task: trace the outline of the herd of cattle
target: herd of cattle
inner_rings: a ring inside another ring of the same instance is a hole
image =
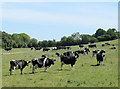
[[[14,71],[15,69],[19,69],[21,70],[21,74],[23,74],[23,72],[22,72],[25,67],[29,65],[29,63],[32,63],[32,73],[34,73],[36,68],[40,68],[44,67],[44,71],[46,72],[48,67],[50,67],[50,66],[55,64],[53,63],[57,60],[53,59],[47,58],[49,57],[45,54],[46,55],[42,55],[42,57],[37,59],[34,59],[30,61],[20,60],[11,60],[10,63],[10,70],[9,68],[10,72],[10,76],[12,74],[12,70],[14,75]],[[84,50],[68,51],[62,54],[58,53],[58,51],[54,54],[57,55],[59,58],[60,56],[61,67],[61,71],[62,69],[63,64],[70,64],[72,69],[75,64],[77,60],[78,57],[79,59],[79,54],[83,54],[86,55],[90,52],[89,48],[95,48],[93,47],[97,48],[96,44],[91,44],[90,46],[89,44],[87,48],[84,48]],[[99,65],[103,63],[103,59],[105,55],[104,56],[105,50],[93,50],[92,52],[92,56],[93,58],[96,54],[97,64]],[[57,50],[66,49],[71,50],[71,47],[59,46],[61,47],[54,47],[50,50]],[[42,50],[40,49],[42,48],[38,47],[33,48],[32,46],[31,50],[35,49],[36,50]],[[51,49],[47,48],[43,48],[43,51],[48,51]],[[79,45],[79,49],[85,46],[83,45]],[[106,43],[105,42],[104,46],[106,45],[110,45],[112,44]],[[115,45],[113,44],[111,45],[113,46],[112,49],[114,47],[116,49]],[[103,43],[102,46],[103,48]]]

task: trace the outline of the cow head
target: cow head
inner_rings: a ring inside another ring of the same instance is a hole
[[[26,61],[27,65],[28,66],[31,61],[27,61],[29,60]]]
[[[51,64],[55,65],[54,64],[54,60],[55,61],[57,60],[51,59]]]

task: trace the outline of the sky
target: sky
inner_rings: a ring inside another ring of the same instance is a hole
[[[40,41],[45,40],[52,40],[54,39],[58,41],[64,36],[69,36],[74,33],[78,32],[81,34],[89,34],[91,35],[95,33],[98,28],[104,28],[102,29],[107,30],[110,28],[114,28],[118,29],[118,2],[3,2],[2,5],[2,31],[4,31],[11,34],[16,33],[24,33],[28,34],[31,38],[35,38]]]

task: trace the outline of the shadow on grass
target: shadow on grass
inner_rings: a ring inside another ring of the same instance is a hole
[[[100,64],[95,64],[97,65],[90,65],[93,66],[100,66]]]

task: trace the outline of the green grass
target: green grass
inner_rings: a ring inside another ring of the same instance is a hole
[[[118,87],[118,49],[112,50],[109,48],[112,46],[109,46],[101,47],[101,44],[106,42],[98,42],[100,43],[95,43],[97,44],[97,48],[90,48],[91,53],[90,51],[89,55],[82,55],[80,54],[78,59],[75,65],[74,70],[71,69],[70,65],[64,65],[63,67],[63,71],[60,71],[60,59],[54,54],[57,52],[62,53],[68,50],[52,51],[46,52],[38,51],[34,51],[26,53],[14,54],[6,55],[2,55],[2,87]],[[30,68],[31,64],[23,70],[23,75],[20,74],[20,70],[15,70],[15,75],[11,75],[10,77],[9,68],[9,61],[14,59],[15,60],[20,60],[18,59],[27,60],[31,60],[35,58],[40,58],[42,54],[47,54],[49,57],[50,58],[56,59],[55,65],[52,65],[49,69],[48,67],[47,72],[44,72],[44,68],[39,68],[34,71],[37,73],[33,74],[30,72],[32,72],[32,68]],[[103,65],[99,66],[90,66],[92,65],[96,65],[97,61],[96,62],[96,57],[92,57],[92,50],[95,49],[104,49],[106,52],[105,61],[104,59]],[[17,49],[13,49],[10,53],[14,52],[23,51],[30,51],[30,49],[26,48],[21,48]],[[116,47],[118,47],[118,40],[114,40],[112,41],[108,41],[109,43],[114,44],[115,44]],[[72,51],[78,50],[78,46],[70,46],[72,47]],[[4,49],[3,52],[4,53],[5,53]],[[84,46],[87,47],[87,45]]]

